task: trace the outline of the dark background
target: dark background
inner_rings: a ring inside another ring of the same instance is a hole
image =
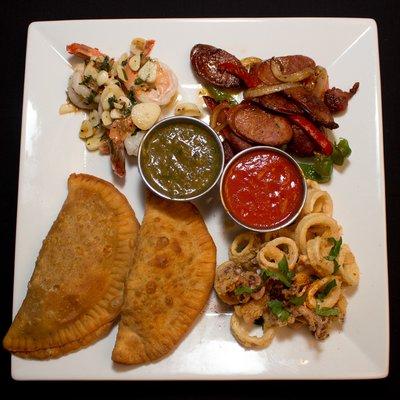
[[[399,386],[399,297],[400,267],[399,248],[400,190],[399,132],[396,122],[395,111],[399,116],[399,104],[397,96],[400,66],[399,59],[400,48],[399,44],[400,4],[396,1],[365,1],[361,0],[347,1],[322,0],[316,1],[292,0],[212,1],[188,0],[172,1],[138,0],[102,1],[17,1],[11,2],[6,0],[1,9],[0,37],[1,42],[0,103],[0,143],[2,167],[0,171],[0,233],[1,237],[0,288],[0,338],[4,337],[11,320],[15,231],[18,177],[20,135],[27,28],[32,21],[47,20],[109,18],[191,17],[361,17],[374,18],[378,25],[382,83],[385,153],[387,226],[391,317],[391,350],[389,375],[386,379],[365,381],[348,381],[339,383],[319,382],[163,382],[156,383],[144,382],[119,383],[115,382],[65,383],[62,394],[78,394],[84,389],[91,393],[99,391],[116,395],[126,388],[131,398],[149,398],[153,397],[194,399],[203,398],[235,399],[244,398],[287,398],[340,396],[349,389],[385,392],[390,387]],[[0,384],[12,385],[12,390],[31,389],[42,394],[60,394],[55,382],[14,382],[10,375],[10,355],[0,349]],[[365,329],[374,328],[374,321],[365,321]],[[342,188],[351,194],[351,188]]]

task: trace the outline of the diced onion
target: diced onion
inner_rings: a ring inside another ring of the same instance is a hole
[[[279,61],[273,58],[271,61],[271,70],[274,76],[279,80],[283,82],[299,82],[307,78],[312,75],[315,71],[314,68],[308,67],[307,67],[300,71],[290,74],[282,74]]]
[[[103,70],[102,70],[98,73],[97,78],[97,83],[100,87],[101,86],[107,83],[108,79],[108,75],[107,71]]]
[[[79,110],[76,106],[71,103],[64,103],[66,104],[62,104],[59,109],[59,114],[61,115],[69,113],[71,113],[75,112]]]
[[[241,64],[248,70],[250,69],[252,65],[257,64],[263,61],[261,59],[257,57],[247,57],[240,60]]]
[[[301,86],[301,84],[299,83],[281,83],[283,84],[273,85],[266,85],[248,89],[244,92],[244,97],[245,99],[249,99],[262,96],[267,95],[289,89]]]
[[[89,114],[89,120],[92,126],[93,127],[97,127],[99,125],[100,121],[100,115],[99,115],[97,110],[92,110]]]
[[[81,125],[80,133],[79,134],[80,138],[85,139],[90,137],[93,136],[94,133],[93,128],[89,120],[84,120]]]
[[[128,64],[131,69],[131,70],[135,72],[139,70],[141,61],[141,57],[140,53],[136,53],[129,59]]]

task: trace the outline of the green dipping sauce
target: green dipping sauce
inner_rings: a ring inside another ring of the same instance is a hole
[[[173,121],[157,127],[147,134],[142,145],[140,165],[143,175],[152,188],[161,194],[173,199],[185,199],[197,196],[204,192],[214,184],[220,173],[223,160],[220,147],[214,136],[204,128],[194,123]]]

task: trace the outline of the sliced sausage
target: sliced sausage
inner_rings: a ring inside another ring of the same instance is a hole
[[[276,57],[274,58],[280,62],[282,68],[281,70],[283,74],[290,74],[301,71],[306,68],[310,67],[314,68],[316,65],[314,61],[310,58],[306,56],[300,55],[292,55],[290,56],[286,56]],[[269,59],[253,66],[251,70],[251,73],[255,74],[264,84],[269,85],[275,85],[281,83],[273,74],[271,68],[271,59]]]
[[[333,114],[345,111],[347,108],[349,99],[357,92],[359,86],[359,82],[356,82],[351,89],[347,92],[343,91],[340,89],[335,87],[326,91],[324,95],[324,101],[326,105]]]
[[[294,88],[288,89],[287,88],[284,92],[289,98],[293,100],[309,114],[313,120],[328,128],[333,129],[337,128],[338,124],[334,122],[333,116],[328,108],[323,101],[318,98],[302,86]]]
[[[293,102],[280,93],[275,93],[263,96],[253,99],[256,103],[265,108],[279,113],[288,114],[300,114],[304,111]]]
[[[305,157],[312,156],[316,150],[316,144],[314,140],[305,132],[297,125],[293,124],[292,127],[293,132],[293,136],[287,146],[287,151],[291,154],[293,154],[301,157]]]
[[[225,140],[233,151],[235,153],[239,152],[252,146],[251,144],[234,133],[232,132],[231,128],[228,126],[219,131],[220,135],[224,137]],[[203,99],[206,105],[210,112],[214,111],[212,110],[219,104],[216,100],[209,96],[203,96]]]
[[[230,62],[237,63],[241,66],[240,61],[233,55],[223,50],[210,45],[202,44],[196,44],[192,49],[190,55],[191,64],[196,74],[205,81],[213,85],[224,88],[236,88],[240,87],[240,79],[226,71],[220,71],[218,67],[221,63]]]
[[[293,132],[290,123],[284,118],[264,111],[253,103],[249,102],[244,102],[228,111],[228,124],[236,134],[251,142],[257,143],[265,145],[278,146],[289,142],[292,137]]]
[[[252,145],[252,144],[238,136],[228,127],[221,130],[220,133],[229,143],[231,147],[235,152],[236,153],[246,149],[253,146]]]

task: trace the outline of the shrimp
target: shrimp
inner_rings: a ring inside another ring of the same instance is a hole
[[[154,83],[154,86],[147,90],[143,87],[139,86],[135,88],[135,96],[139,102],[150,102],[155,103],[161,106],[168,104],[176,93],[178,88],[178,81],[175,75],[171,69],[166,65],[156,60],[157,66],[157,72],[156,79]]]
[[[108,132],[110,152],[112,167],[114,173],[120,177],[125,177],[125,152],[124,141],[127,136],[134,130],[134,126],[131,117],[126,118],[114,120]]]
[[[97,94],[97,85],[89,85],[85,80],[85,70],[86,64],[91,64],[90,57],[103,57],[105,55],[96,48],[93,48],[83,44],[73,43],[66,46],[66,50],[71,54],[75,55],[85,60],[85,63],[79,63],[74,67],[74,71],[68,82],[68,89],[67,93],[70,100],[74,105],[81,109],[93,109],[98,106],[94,100]]]
[[[137,71],[132,71],[132,70],[127,63],[124,68],[124,71],[127,79],[128,80],[124,81],[124,85],[128,91],[132,89],[134,87],[134,83],[137,77],[138,73]]]
[[[84,79],[84,74],[85,64],[82,63],[75,65],[73,73],[69,79],[68,84],[68,88],[67,93],[70,100],[74,105],[81,109],[91,109],[96,108],[96,104],[93,102],[91,89],[82,83]]]
[[[86,45],[78,43],[73,43],[71,44],[66,46],[66,49],[68,53],[72,54],[84,59],[88,59],[92,57],[98,57],[104,55],[103,53],[98,50],[100,49],[90,47]]]

